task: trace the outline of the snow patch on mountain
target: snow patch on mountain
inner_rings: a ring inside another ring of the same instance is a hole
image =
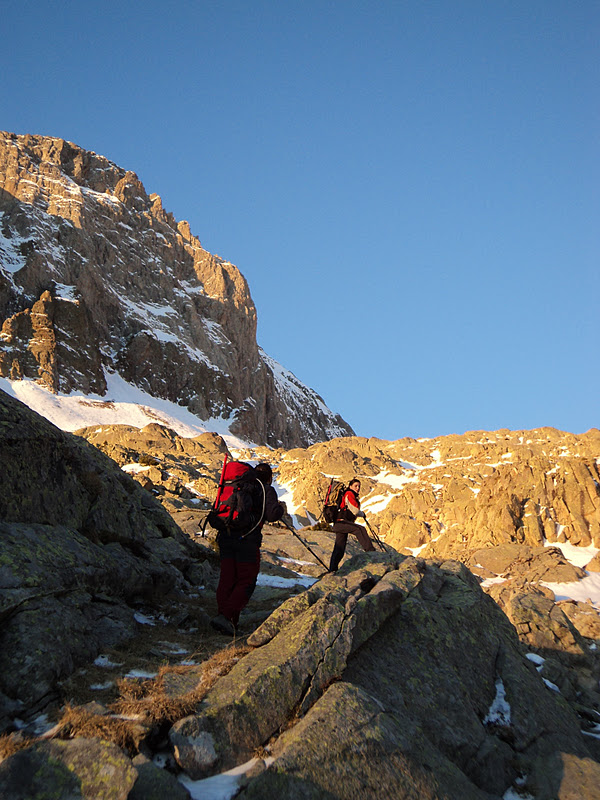
[[[0,377],[0,389],[13,396],[63,430],[70,432],[95,425],[104,426],[122,424],[142,428],[151,423],[158,423],[173,430],[182,437],[192,438],[208,431],[221,435],[229,447],[238,448],[253,447],[255,443],[246,441],[232,434],[229,429],[232,419],[216,418],[201,420],[184,407],[170,401],[156,398],[127,382],[118,373],[106,373],[107,391],[106,396],[90,395],[77,391],[68,394],[54,394],[32,380],[11,381]]]
[[[569,600],[585,603],[588,602],[595,608],[600,611],[600,574],[597,573],[589,574],[579,580],[565,583],[541,581],[541,585],[547,587],[554,593],[556,601]]]
[[[592,545],[586,547],[574,545],[569,542],[550,542],[546,539],[543,546],[550,547],[559,548],[567,560],[575,566],[583,568],[595,557],[600,550]]]
[[[6,236],[4,232],[3,220],[5,213],[0,210],[0,271],[7,273],[15,273],[24,267],[26,263],[26,258],[22,251],[22,247],[30,240],[18,235]]]

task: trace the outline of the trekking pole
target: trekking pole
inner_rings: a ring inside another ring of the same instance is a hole
[[[317,560],[324,567],[327,572],[329,572],[329,568],[304,540],[299,536],[295,529],[288,524],[285,520],[281,520],[288,529],[304,546]]]
[[[380,546],[383,552],[389,552],[377,534],[369,523],[365,516],[364,520],[369,530],[377,542]]]

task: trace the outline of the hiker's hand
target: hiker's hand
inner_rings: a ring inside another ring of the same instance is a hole
[[[279,501],[279,505],[283,508],[283,512],[285,516],[287,513],[287,506],[285,502],[283,501]]]
[[[359,511],[356,516],[361,518],[366,519],[364,511],[360,510]]]

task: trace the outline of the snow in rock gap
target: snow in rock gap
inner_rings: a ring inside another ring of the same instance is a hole
[[[506,694],[504,685],[502,680],[499,676],[496,681],[496,694],[494,699],[483,722],[484,725],[495,724],[508,727],[511,723],[511,711],[510,706],[506,698]]]
[[[15,273],[24,267],[26,263],[26,259],[20,250],[20,246],[30,240],[15,234],[9,238],[5,237],[2,233],[2,222],[5,212],[0,211],[0,269],[6,272]]]
[[[200,780],[191,780],[185,773],[177,778],[189,792],[192,800],[230,800],[239,792],[243,776],[248,772],[259,762],[254,757],[252,760],[221,774]]]

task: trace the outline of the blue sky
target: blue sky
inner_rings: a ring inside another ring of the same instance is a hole
[[[599,164],[600,4],[586,0],[457,0],[253,2],[23,2],[1,2],[0,35],[3,56],[0,129],[63,137],[137,172],[148,192],[157,192],[177,219],[187,219],[206,249],[235,263],[248,280],[259,315],[258,340],[265,350],[323,396],[361,435],[389,438],[434,436],[480,429],[554,427],[578,433],[600,424],[598,357],[600,174]]]

